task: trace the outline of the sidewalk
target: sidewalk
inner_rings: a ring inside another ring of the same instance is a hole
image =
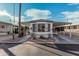
[[[13,38],[15,39],[11,38],[3,40],[0,41],[0,43],[22,43],[28,40],[30,36],[31,35],[28,35],[20,38],[18,37]]]

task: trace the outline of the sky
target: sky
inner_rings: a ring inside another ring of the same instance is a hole
[[[77,3],[22,3],[21,16],[21,21],[24,22],[32,20],[42,19],[46,19],[54,21],[67,22],[67,21],[70,22],[75,23],[79,23],[79,4]],[[12,23],[14,23],[14,5],[15,7],[15,21],[16,25],[18,22],[19,8],[19,4],[18,3],[14,4],[15,3],[11,4],[13,3],[0,3],[0,21]]]

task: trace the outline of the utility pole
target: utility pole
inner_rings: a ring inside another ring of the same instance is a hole
[[[13,3],[13,13],[14,15],[13,20],[14,18],[13,24],[14,22],[13,27],[13,40],[15,36],[15,3]]]
[[[14,28],[15,26],[15,2],[14,4]]]
[[[23,36],[21,34],[21,3],[19,3],[19,33],[18,31],[19,37]]]

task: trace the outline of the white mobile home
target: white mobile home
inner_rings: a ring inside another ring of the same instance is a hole
[[[12,32],[12,29],[13,25],[9,23],[3,22],[0,21],[0,33],[3,33]]]
[[[51,37],[53,33],[54,34],[56,32],[55,27],[57,26],[66,25],[64,24],[69,24],[71,23],[63,22],[57,22],[49,20],[41,19],[37,19],[39,20],[34,20],[27,22],[23,22],[22,24],[30,23],[29,24],[29,29],[30,33],[32,33],[36,34],[37,37],[43,36],[48,37],[50,33]],[[63,32],[64,30],[64,28],[60,28],[62,29]]]

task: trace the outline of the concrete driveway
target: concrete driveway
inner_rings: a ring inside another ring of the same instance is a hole
[[[37,47],[27,44],[23,44],[19,45],[8,49],[15,55],[20,56],[56,56],[56,54],[50,52],[43,49],[41,49]]]
[[[52,53],[44,49],[36,47],[32,45],[25,43],[21,43],[23,44],[0,44],[0,56],[56,56],[58,54]]]

